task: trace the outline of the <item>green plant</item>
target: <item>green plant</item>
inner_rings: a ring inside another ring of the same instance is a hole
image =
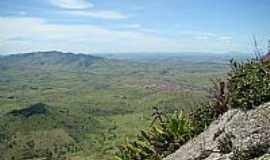
[[[213,87],[210,91],[210,100],[208,103],[204,103],[199,105],[189,114],[189,118],[191,119],[192,125],[194,129],[194,134],[198,134],[202,132],[206,128],[216,119],[221,115],[226,112],[229,108],[228,104],[229,100],[229,96],[226,83],[224,81],[220,80],[212,80],[213,84]]]
[[[119,151],[115,159],[122,160],[132,160],[130,159],[139,160],[143,160],[148,159],[155,160],[159,160],[172,153],[182,145],[186,142],[193,137],[193,129],[190,121],[186,115],[181,111],[177,111],[171,115],[167,115],[160,112],[157,109],[154,115],[154,123],[151,127],[149,131],[141,131],[140,135],[137,136],[137,140],[128,142],[126,144],[119,147]]]
[[[213,106],[212,106],[209,104],[200,104],[202,105],[198,105],[198,107],[192,111],[189,115],[190,119],[191,119],[192,125],[194,129],[193,130],[194,134],[196,135],[202,132],[203,130],[209,126],[212,121],[216,119],[217,116],[214,111]]]
[[[229,73],[228,84],[229,84],[228,88],[230,99],[230,105],[232,108],[251,109],[261,104],[270,100],[270,67],[269,62],[263,64],[260,60],[256,59],[252,59],[245,63],[238,63],[232,60],[231,62],[232,66],[232,70],[230,74]]]

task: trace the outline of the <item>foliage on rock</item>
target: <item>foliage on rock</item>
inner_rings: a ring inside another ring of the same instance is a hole
[[[234,108],[251,109],[261,104],[270,100],[270,64],[269,62],[263,63],[257,59],[253,59],[245,63],[238,63],[234,61],[232,61],[232,70],[230,74],[229,73],[228,84],[229,84],[228,88],[230,95],[230,106]]]
[[[140,160],[144,159],[145,160],[158,160],[163,158],[167,155],[171,154],[171,153],[182,145],[193,136],[193,129],[190,120],[180,111],[176,112],[171,115],[167,115],[160,113],[157,110],[157,114],[153,114],[155,115],[157,120],[151,127],[149,131],[141,131],[140,135],[137,136],[137,140],[129,142],[126,144],[119,147],[119,151],[115,159],[124,160],[132,160],[130,159]]]

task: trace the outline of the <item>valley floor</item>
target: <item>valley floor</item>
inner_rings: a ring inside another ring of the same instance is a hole
[[[188,112],[198,103],[202,102],[206,97],[207,93],[207,89],[211,83],[210,78],[222,77],[227,70],[227,65],[223,62],[218,63],[204,62],[187,62],[174,59],[161,60],[154,62],[135,62],[120,60],[106,60],[98,62],[85,69],[76,68],[68,69],[63,69],[59,66],[20,68],[13,67],[1,70],[0,75],[0,107],[1,123],[7,126],[1,125],[1,127],[12,126],[5,132],[18,136],[13,141],[28,144],[26,137],[36,143],[38,135],[47,133],[47,137],[54,135],[60,136],[65,139],[67,144],[73,143],[79,146],[74,153],[68,155],[74,159],[79,159],[87,157],[90,159],[110,159],[115,151],[116,147],[128,138],[132,139],[140,130],[149,126],[151,122],[151,115],[154,106],[165,112],[172,112],[175,110],[183,110]],[[49,114],[44,117],[37,115],[28,120],[23,117],[10,117],[10,112],[14,110],[19,110],[37,103],[45,104],[49,106]],[[42,127],[34,128],[34,120],[43,123]],[[9,154],[14,154],[15,158],[20,152],[14,152],[8,148]],[[46,142],[47,148],[51,147],[56,144]],[[21,146],[14,146],[18,150],[22,150]],[[0,148],[5,148],[5,146],[0,146]],[[28,123],[22,125],[22,122]],[[13,122],[9,124],[11,119]]]

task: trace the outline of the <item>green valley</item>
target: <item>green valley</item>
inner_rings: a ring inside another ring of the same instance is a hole
[[[106,55],[99,57],[80,54],[64,53],[54,51],[50,52],[43,52],[5,56],[0,58],[0,120],[1,124],[0,139],[0,152],[4,159],[19,159],[27,153],[28,159],[38,159],[49,155],[53,159],[63,159],[68,158],[73,160],[96,159],[112,159],[118,145],[133,137],[142,129],[147,128],[151,124],[153,107],[157,107],[164,112],[172,112],[176,110],[190,111],[199,103],[203,102],[207,98],[208,89],[211,84],[210,79],[221,78],[228,69],[228,60],[230,56],[223,56],[218,58],[214,56],[196,55],[177,56],[173,55],[163,56],[133,57],[126,57]]]

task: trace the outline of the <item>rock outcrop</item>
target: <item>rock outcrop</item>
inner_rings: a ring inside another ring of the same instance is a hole
[[[210,125],[208,129],[183,146],[173,154],[167,157],[165,160],[251,160],[270,160],[270,102],[260,106],[255,109],[247,111],[243,111],[234,109],[230,110],[217,120]]]

